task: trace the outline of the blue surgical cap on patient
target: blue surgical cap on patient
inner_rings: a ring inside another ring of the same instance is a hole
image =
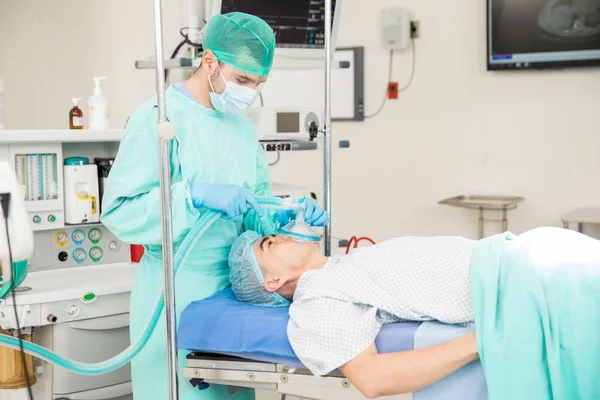
[[[233,245],[229,256],[230,274],[229,276],[233,292],[237,299],[242,302],[257,306],[272,307],[281,307],[288,306],[291,302],[275,292],[269,292],[264,288],[265,282],[263,274],[260,268],[253,249],[253,244],[262,237],[257,233],[253,231],[246,231],[236,239]]]

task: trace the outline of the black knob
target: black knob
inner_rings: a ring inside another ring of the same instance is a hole
[[[68,255],[67,252],[63,251],[61,251],[58,255],[58,257],[59,261],[64,262],[68,259]]]
[[[57,317],[51,314],[49,314],[46,319],[47,319],[48,322],[55,323],[57,321]]]
[[[310,125],[309,126],[309,138],[311,141],[315,139],[317,137],[319,129],[318,130],[318,126],[315,121],[311,121]]]

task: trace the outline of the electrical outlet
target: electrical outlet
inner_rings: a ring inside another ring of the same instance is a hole
[[[411,38],[416,39],[414,38],[419,38],[421,34],[420,23],[420,21],[411,21]]]

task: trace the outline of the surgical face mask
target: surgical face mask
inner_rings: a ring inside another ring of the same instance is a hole
[[[219,94],[215,92],[209,74],[208,79],[211,90],[210,95],[211,102],[216,110],[226,114],[241,114],[254,102],[258,94],[257,90],[242,86],[225,79],[219,67],[219,73],[221,77],[225,82],[226,86],[223,92]]]

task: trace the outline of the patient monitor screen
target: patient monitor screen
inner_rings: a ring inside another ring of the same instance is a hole
[[[600,65],[600,0],[488,0],[488,69],[514,69]]]
[[[300,117],[298,113],[289,112],[285,113],[280,111],[277,115],[277,133],[296,133],[300,132]]]
[[[320,49],[324,48],[324,4],[325,0],[222,0],[221,14],[237,11],[255,15],[265,20],[273,29],[276,35],[277,48],[311,48]],[[332,9],[335,10],[336,0],[332,0]]]

